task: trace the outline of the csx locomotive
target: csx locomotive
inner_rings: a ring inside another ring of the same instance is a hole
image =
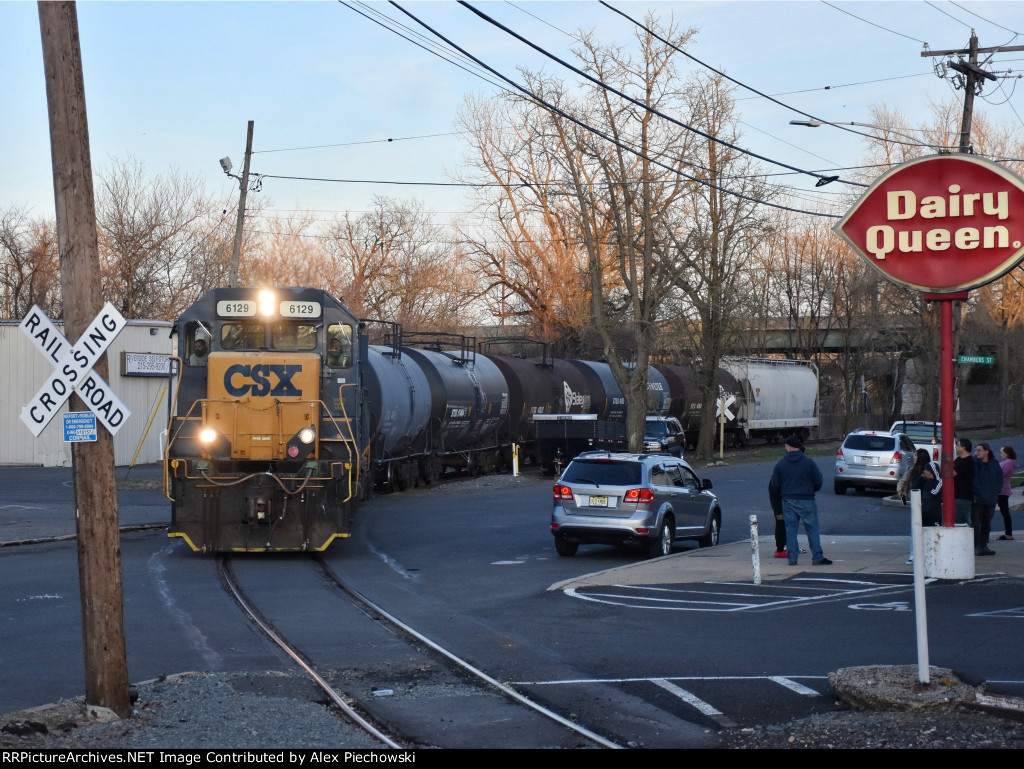
[[[165,458],[167,493],[173,503],[170,536],[184,538],[193,549],[205,551],[323,550],[334,538],[347,536],[366,481],[364,451],[367,444],[360,386],[359,321],[342,303],[323,291],[303,288],[256,289],[222,288],[207,293],[177,319],[179,373],[171,410]]]
[[[625,401],[606,363],[517,354],[482,354],[470,338],[454,335],[404,334],[392,323],[378,344],[368,344],[367,326],[340,301],[324,291],[306,288],[219,288],[205,294],[177,320],[178,368],[165,453],[167,494],[173,503],[170,533],[200,551],[323,551],[335,538],[348,536],[358,503],[377,488],[397,489],[437,480],[449,468],[473,473],[504,469],[512,463],[513,446],[522,446],[524,462],[537,456],[538,415],[587,415],[608,425],[625,420]],[[738,443],[755,434],[770,438],[817,425],[817,373],[804,363],[745,359],[728,362],[718,373],[731,432]],[[648,373],[648,413],[678,417],[688,442],[695,441],[703,402],[691,367],[658,365]]]

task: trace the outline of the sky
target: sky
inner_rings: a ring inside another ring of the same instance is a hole
[[[249,119],[254,121],[252,172],[270,175],[373,181],[369,183],[264,179],[259,195],[273,217],[306,210],[326,218],[369,209],[375,195],[418,200],[443,222],[470,208],[465,189],[378,182],[449,182],[466,161],[465,144],[456,133],[455,118],[466,94],[493,96],[497,88],[354,11],[379,12],[422,30],[396,7],[387,3],[317,2],[141,2],[90,0],[77,5],[94,173],[126,159],[142,163],[148,176],[182,174],[198,179],[210,194],[236,199],[239,182],[224,175],[218,161],[228,155],[240,174]],[[809,128],[789,125],[800,110],[832,122],[870,122],[872,106],[900,107],[913,128],[928,120],[930,103],[964,96],[932,71],[935,59],[921,56],[925,43],[933,50],[965,49],[973,27],[982,47],[1024,44],[1024,2],[827,0],[736,2],[624,2],[611,3],[638,20],[649,11],[697,31],[686,47],[687,53],[793,108],[780,107],[740,87],[736,92],[744,148],[783,163],[814,170],[858,165],[865,148],[861,137],[829,127]],[[52,217],[54,209],[45,87],[36,2],[0,0],[0,81],[4,118],[0,123],[0,212],[19,205],[35,216]],[[565,58],[574,43],[567,33],[588,27],[600,41],[627,45],[634,35],[632,23],[596,2],[517,1],[472,3],[535,43]],[[454,2],[401,2],[401,6],[507,76],[517,78],[517,69],[543,70],[571,81],[577,77]],[[997,53],[987,67],[1010,76],[987,88],[975,105],[998,121],[1024,128],[1024,53]],[[813,177],[775,177],[817,196],[839,198],[843,190],[815,189]]]

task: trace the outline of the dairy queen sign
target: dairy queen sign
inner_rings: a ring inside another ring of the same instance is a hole
[[[965,154],[930,156],[904,163],[878,178],[834,229],[867,261],[892,281],[927,292],[948,293],[964,291],[990,283],[1016,266],[1024,253],[1024,180],[993,162]]]
[[[940,311],[940,346],[939,355],[942,433],[943,528],[954,534],[954,504],[952,475],[954,420],[953,394],[955,345],[953,337],[953,303],[967,299],[969,290],[991,283],[1018,265],[1024,254],[1024,180],[996,163],[965,154],[928,156],[904,163],[878,178],[834,228],[867,262],[891,281],[923,292],[925,301],[938,303]],[[970,553],[970,543],[948,536],[938,538],[937,551],[958,556],[958,549]],[[957,577],[973,576],[973,558],[968,570],[955,573]]]

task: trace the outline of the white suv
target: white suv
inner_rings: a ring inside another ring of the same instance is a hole
[[[857,430],[847,436],[837,453],[834,471],[834,493],[844,495],[849,487],[856,487],[860,492],[872,487],[896,490],[899,481],[915,462],[915,446],[904,433],[864,430]]]

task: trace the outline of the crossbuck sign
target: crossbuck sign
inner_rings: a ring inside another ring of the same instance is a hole
[[[126,320],[111,303],[107,302],[73,347],[52,322],[38,307],[34,306],[19,326],[54,366],[54,372],[30,402],[22,409],[21,418],[36,438],[57,413],[74,390],[113,436],[131,413],[106,382],[92,371],[94,365],[126,324]]]

